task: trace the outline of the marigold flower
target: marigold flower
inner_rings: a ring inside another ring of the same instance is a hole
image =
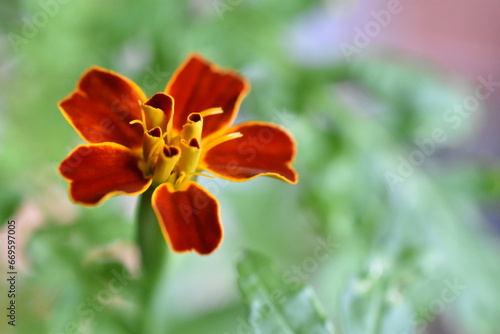
[[[217,248],[222,239],[218,200],[193,180],[202,170],[230,181],[244,181],[263,175],[274,177],[295,184],[299,178],[291,165],[295,155],[295,143],[289,134],[279,126],[262,122],[247,122],[232,126],[242,100],[249,91],[249,82],[234,71],[221,69],[195,54],[188,57],[175,73],[163,92],[154,95],[148,99],[139,87],[128,79],[114,72],[97,67],[93,67],[83,74],[75,91],[59,103],[60,110],[68,121],[88,144],[76,147],[60,164],[59,171],[70,183],[69,193],[74,202],[86,205],[97,205],[109,197],[120,194],[129,195],[141,194],[150,187],[154,187],[151,203],[165,238],[175,252],[192,251],[207,255]]]

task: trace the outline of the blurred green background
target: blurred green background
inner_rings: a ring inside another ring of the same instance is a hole
[[[7,324],[7,279],[0,280],[0,333],[318,333],[408,333],[499,334],[500,294],[499,233],[500,151],[482,149],[477,143],[478,134],[497,109],[484,112],[486,101],[467,107],[477,99],[478,77],[488,78],[488,72],[461,74],[407,52],[386,49],[377,43],[380,36],[372,32],[367,46],[357,44],[354,26],[362,29],[375,18],[361,16],[357,20],[345,22],[346,5],[362,7],[365,2],[225,0],[156,1],[3,0],[0,6],[0,213],[2,219],[0,277],[7,277],[6,221],[13,218],[17,223],[17,255],[18,283],[16,328]],[[163,90],[169,78],[189,52],[197,51],[221,66],[236,69],[251,80],[252,92],[243,102],[238,121],[253,119],[277,123],[289,129],[298,142],[297,168],[301,180],[294,186],[264,177],[244,183],[231,183],[220,180],[199,180],[220,200],[225,236],[222,246],[212,255],[172,254],[150,301],[140,297],[143,285],[135,240],[134,208],[137,198],[118,196],[93,209],[73,205],[67,197],[67,183],[56,173],[59,162],[82,141],[61,115],[56,104],[73,90],[81,74],[92,65],[102,66],[131,78],[149,95]],[[358,49],[354,58],[346,57],[340,46],[346,43]],[[500,141],[490,125],[489,148]],[[337,22],[338,32],[320,22]],[[382,11],[390,2],[377,2]]]

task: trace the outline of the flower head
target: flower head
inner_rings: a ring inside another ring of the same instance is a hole
[[[150,187],[154,187],[151,203],[165,238],[174,250],[180,252],[193,250],[201,254],[208,254],[217,248],[222,239],[218,201],[193,179],[203,171],[231,181],[245,181],[264,174],[291,183],[297,183],[297,174],[291,165],[295,155],[295,143],[289,134],[279,126],[262,122],[248,122],[232,126],[242,100],[249,91],[249,83],[234,71],[220,69],[198,55],[191,55],[174,74],[164,92],[157,93],[148,99],[139,87],[128,79],[118,74],[95,66],[84,73],[78,84],[78,88],[58,105],[67,120],[88,144],[76,147],[60,164],[60,172],[70,183],[70,195],[73,201],[86,205],[97,205],[109,197],[120,194],[129,195],[141,194]]]

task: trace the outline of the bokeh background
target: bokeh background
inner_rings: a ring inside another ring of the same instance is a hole
[[[3,0],[0,5],[0,271],[1,333],[358,333],[499,334],[500,265],[499,261],[500,201],[500,4],[494,0],[463,1],[445,0],[334,1],[216,0],[161,1]],[[73,205],[67,197],[67,184],[57,173],[58,164],[81,140],[61,115],[56,104],[73,90],[81,74],[92,65],[100,65],[133,79],[148,95],[163,90],[174,70],[190,52],[198,52],[222,66],[236,69],[251,80],[252,90],[242,105],[238,121],[254,119],[275,122],[289,129],[299,145],[295,166],[301,178],[297,186],[264,177],[237,185],[219,180],[200,180],[221,202],[225,239],[217,252],[207,257],[191,254],[170,254],[159,283],[143,282],[135,239],[135,197],[116,197],[93,209]],[[6,223],[10,218],[17,222],[17,326],[8,326]],[[152,284],[154,299],[141,298],[142,286]]]

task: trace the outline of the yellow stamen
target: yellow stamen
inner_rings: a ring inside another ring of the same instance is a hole
[[[143,105],[142,101],[138,100],[138,102],[141,108],[141,116],[142,120],[133,120],[128,123],[131,124],[141,124],[143,128],[144,132],[146,132],[148,131],[146,121],[145,115],[143,110],[142,109],[142,105]]]
[[[201,141],[201,137],[203,126],[203,118],[200,113],[190,113],[187,119],[187,123],[183,125],[183,128],[181,132],[181,138],[188,142],[194,138],[199,141]]]
[[[216,138],[213,140],[206,143],[205,143],[203,148],[205,152],[216,146],[228,141],[239,138],[243,137],[243,134],[239,132],[234,132],[236,133],[231,133],[221,137]]]
[[[211,179],[215,179],[217,177],[210,175],[209,175],[202,173],[197,172],[193,172],[193,173],[186,174],[186,176],[199,176],[206,177]]]
[[[186,174],[185,172],[181,172],[179,176],[175,182],[174,187],[175,188],[177,189],[184,180],[186,178]]]
[[[159,155],[162,145],[164,145],[164,139],[165,135],[159,127],[156,127],[148,131],[145,131],[143,135],[143,158],[145,162],[146,170],[148,174],[152,173]]]
[[[148,155],[147,160],[148,161],[152,161],[153,158],[154,160],[154,155],[158,153],[157,151],[161,145],[165,144],[164,139],[166,137],[166,133],[165,133],[159,138],[162,140],[157,140],[153,145]]]
[[[163,130],[161,131],[166,131],[167,129],[167,121],[169,121],[165,119],[165,115],[163,111],[163,110],[144,104],[140,104],[142,114],[145,114],[146,118],[149,122],[149,126],[150,128],[159,127]]]
[[[169,147],[165,145],[161,151],[158,157],[157,163],[154,172],[153,181],[156,185],[167,181],[171,175],[171,174],[180,158],[180,150],[176,147]]]
[[[184,173],[184,177],[185,176],[195,172],[197,168],[199,159],[201,152],[201,148],[199,142],[194,138],[189,141],[189,143],[184,140],[181,140],[180,145],[181,153],[181,157],[179,161],[178,169],[180,173]]]
[[[219,108],[213,108],[207,109],[198,113],[203,117],[205,117],[218,114],[222,114],[224,112],[221,108],[217,107]]]
[[[142,125],[144,131],[147,131],[147,129],[143,121],[141,120],[133,120],[129,122],[130,125],[137,124],[141,124],[141,127]]]

